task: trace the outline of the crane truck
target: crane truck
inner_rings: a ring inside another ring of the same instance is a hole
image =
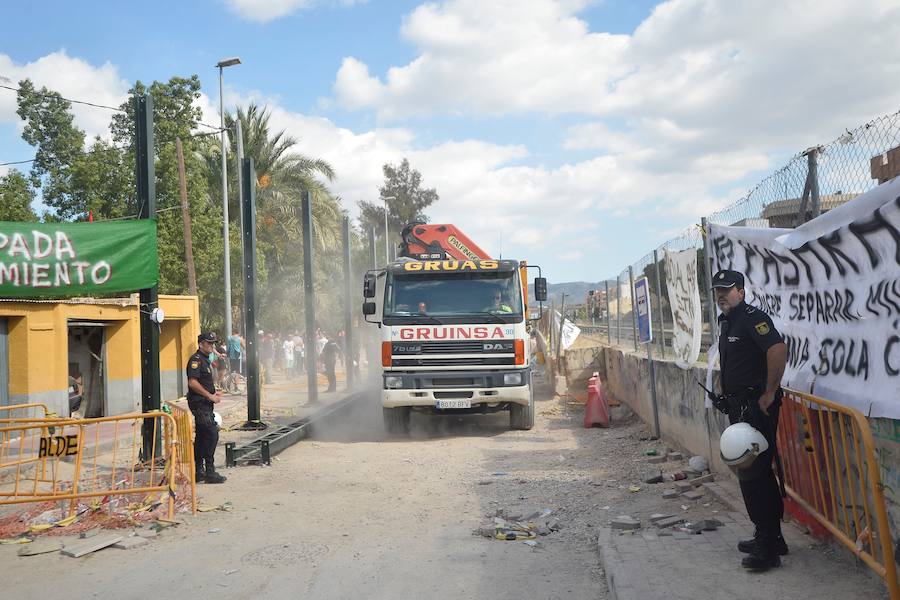
[[[538,268],[519,261],[491,258],[459,229],[449,224],[410,223],[403,230],[397,259],[382,268],[365,273],[363,313],[367,321],[379,325],[382,375],[381,399],[385,426],[392,434],[408,432],[411,411],[439,414],[457,414],[509,412],[511,428],[527,430],[533,428],[535,413],[530,359],[531,346],[528,305],[527,269],[537,269],[532,293],[542,308],[547,296],[547,282]]]

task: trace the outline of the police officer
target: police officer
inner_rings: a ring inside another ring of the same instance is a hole
[[[227,479],[214,470],[214,455],[218,440],[218,426],[215,420],[213,406],[221,401],[221,394],[215,390],[210,357],[217,339],[215,332],[205,332],[198,336],[198,351],[189,358],[186,370],[188,382],[188,405],[194,416],[195,426],[194,456],[197,482],[222,483]]]
[[[719,353],[722,395],[715,399],[716,408],[728,414],[730,423],[747,422],[762,433],[769,443],[769,449],[759,455],[750,466],[737,472],[742,493],[749,517],[755,526],[754,539],[739,542],[739,551],[749,554],[741,562],[745,568],[761,571],[780,565],[780,556],[788,553],[780,528],[783,512],[783,498],[772,467],[776,444],[775,439],[782,394],[780,383],[786,365],[787,348],[769,315],[745,303],[744,276],[738,271],[722,270],[713,275],[713,287],[720,312],[719,318]]]

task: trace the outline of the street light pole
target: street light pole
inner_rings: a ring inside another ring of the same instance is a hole
[[[221,155],[221,178],[223,214],[224,260],[224,285],[225,337],[231,335],[232,329],[231,285],[230,268],[229,212],[227,186],[227,160],[223,88],[223,71],[225,67],[241,64],[240,58],[234,57],[219,61],[216,66],[219,70],[220,121]]]
[[[385,241],[386,261],[386,265],[390,263],[389,243],[388,230],[388,200],[396,200],[396,196],[386,196],[382,198],[385,205]]]

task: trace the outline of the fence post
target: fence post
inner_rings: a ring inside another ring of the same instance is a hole
[[[712,276],[711,268],[712,254],[708,232],[708,222],[705,216],[701,220],[702,235],[704,246],[704,270],[706,277],[706,290],[708,309],[707,314],[708,314],[711,343],[710,347],[715,346],[717,340],[715,302],[711,284]]]
[[[653,257],[657,283],[657,301],[659,316],[659,326],[661,350],[661,357],[664,358],[665,356],[666,338],[665,340],[664,314],[662,302],[662,283],[660,265],[658,257],[658,252],[655,248],[653,252]]]
[[[616,282],[617,308],[617,346],[621,344],[621,290],[620,275],[617,275]]]
[[[637,351],[638,347],[637,320],[637,314],[635,309],[634,286],[633,268],[629,265],[628,269],[629,275],[632,319],[633,336],[634,350]]]
[[[344,348],[344,361],[346,376],[347,390],[352,389],[354,384],[354,340],[352,322],[352,313],[351,304],[352,300],[351,287],[351,259],[350,236],[350,222],[348,216],[344,216],[342,222],[343,261],[344,273],[344,319],[345,323]]]
[[[560,325],[558,330],[557,343],[557,373],[559,373],[561,369],[561,361],[563,349],[562,342],[563,338],[562,334],[565,320],[565,301],[566,295],[564,292],[561,296],[560,315]]]
[[[605,282],[605,289],[606,293],[605,298],[605,310],[607,330],[608,343],[611,347],[611,327],[609,305],[610,294],[609,291],[609,283],[608,278]]]
[[[316,358],[316,328],[315,305],[313,274],[313,242],[312,203],[309,190],[302,190],[301,195],[301,216],[304,254],[303,259],[304,279],[305,315],[306,326],[305,339],[308,395],[308,403],[313,404],[318,403],[318,396]]]
[[[810,218],[813,219],[820,215],[820,194],[817,169],[817,162],[818,148],[813,148],[808,154],[808,177],[810,180],[810,188],[812,203],[812,214]]]
[[[141,206],[139,218],[146,219],[157,219],[157,206],[155,191],[155,159],[153,117],[153,99],[149,94],[135,97],[135,124],[136,189]],[[152,310],[158,306],[158,286],[139,290],[140,312],[141,371],[141,412],[160,410],[159,326],[149,318]],[[153,419],[144,419],[142,426],[142,460],[150,460],[154,447],[159,448],[162,439]]]

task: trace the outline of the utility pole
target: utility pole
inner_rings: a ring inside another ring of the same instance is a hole
[[[253,158],[243,160],[241,167],[242,174],[240,191],[243,229],[243,260],[244,316],[246,351],[247,421],[241,429],[264,429],[268,426],[261,421],[261,404],[259,370],[259,342],[256,323],[257,302],[256,297],[256,281],[257,277],[256,256],[256,180]]]
[[[176,147],[178,166],[179,188],[183,221],[183,233],[185,248],[185,258],[187,269],[188,286],[190,295],[197,296],[198,294],[192,244],[191,219],[188,204],[185,168],[182,142],[180,138],[176,138]]]
[[[231,334],[232,328],[231,285],[230,262],[229,213],[227,174],[227,133],[225,127],[223,84],[223,71],[225,67],[241,64],[240,58],[235,57],[219,61],[216,66],[219,70],[220,129],[221,163],[221,179],[223,214],[224,262],[224,300],[226,336]]]
[[[344,216],[342,222],[343,259],[344,275],[344,301],[343,305],[345,326],[344,347],[344,361],[348,391],[353,388],[355,375],[354,370],[354,339],[352,322],[351,293],[351,263],[350,232],[350,221],[348,216]]]
[[[304,189],[301,193],[301,217],[303,241],[304,292],[306,329],[305,334],[306,359],[308,390],[308,404],[316,404],[318,400],[318,388],[316,362],[316,325],[313,271],[313,241],[312,204],[309,191]]]

